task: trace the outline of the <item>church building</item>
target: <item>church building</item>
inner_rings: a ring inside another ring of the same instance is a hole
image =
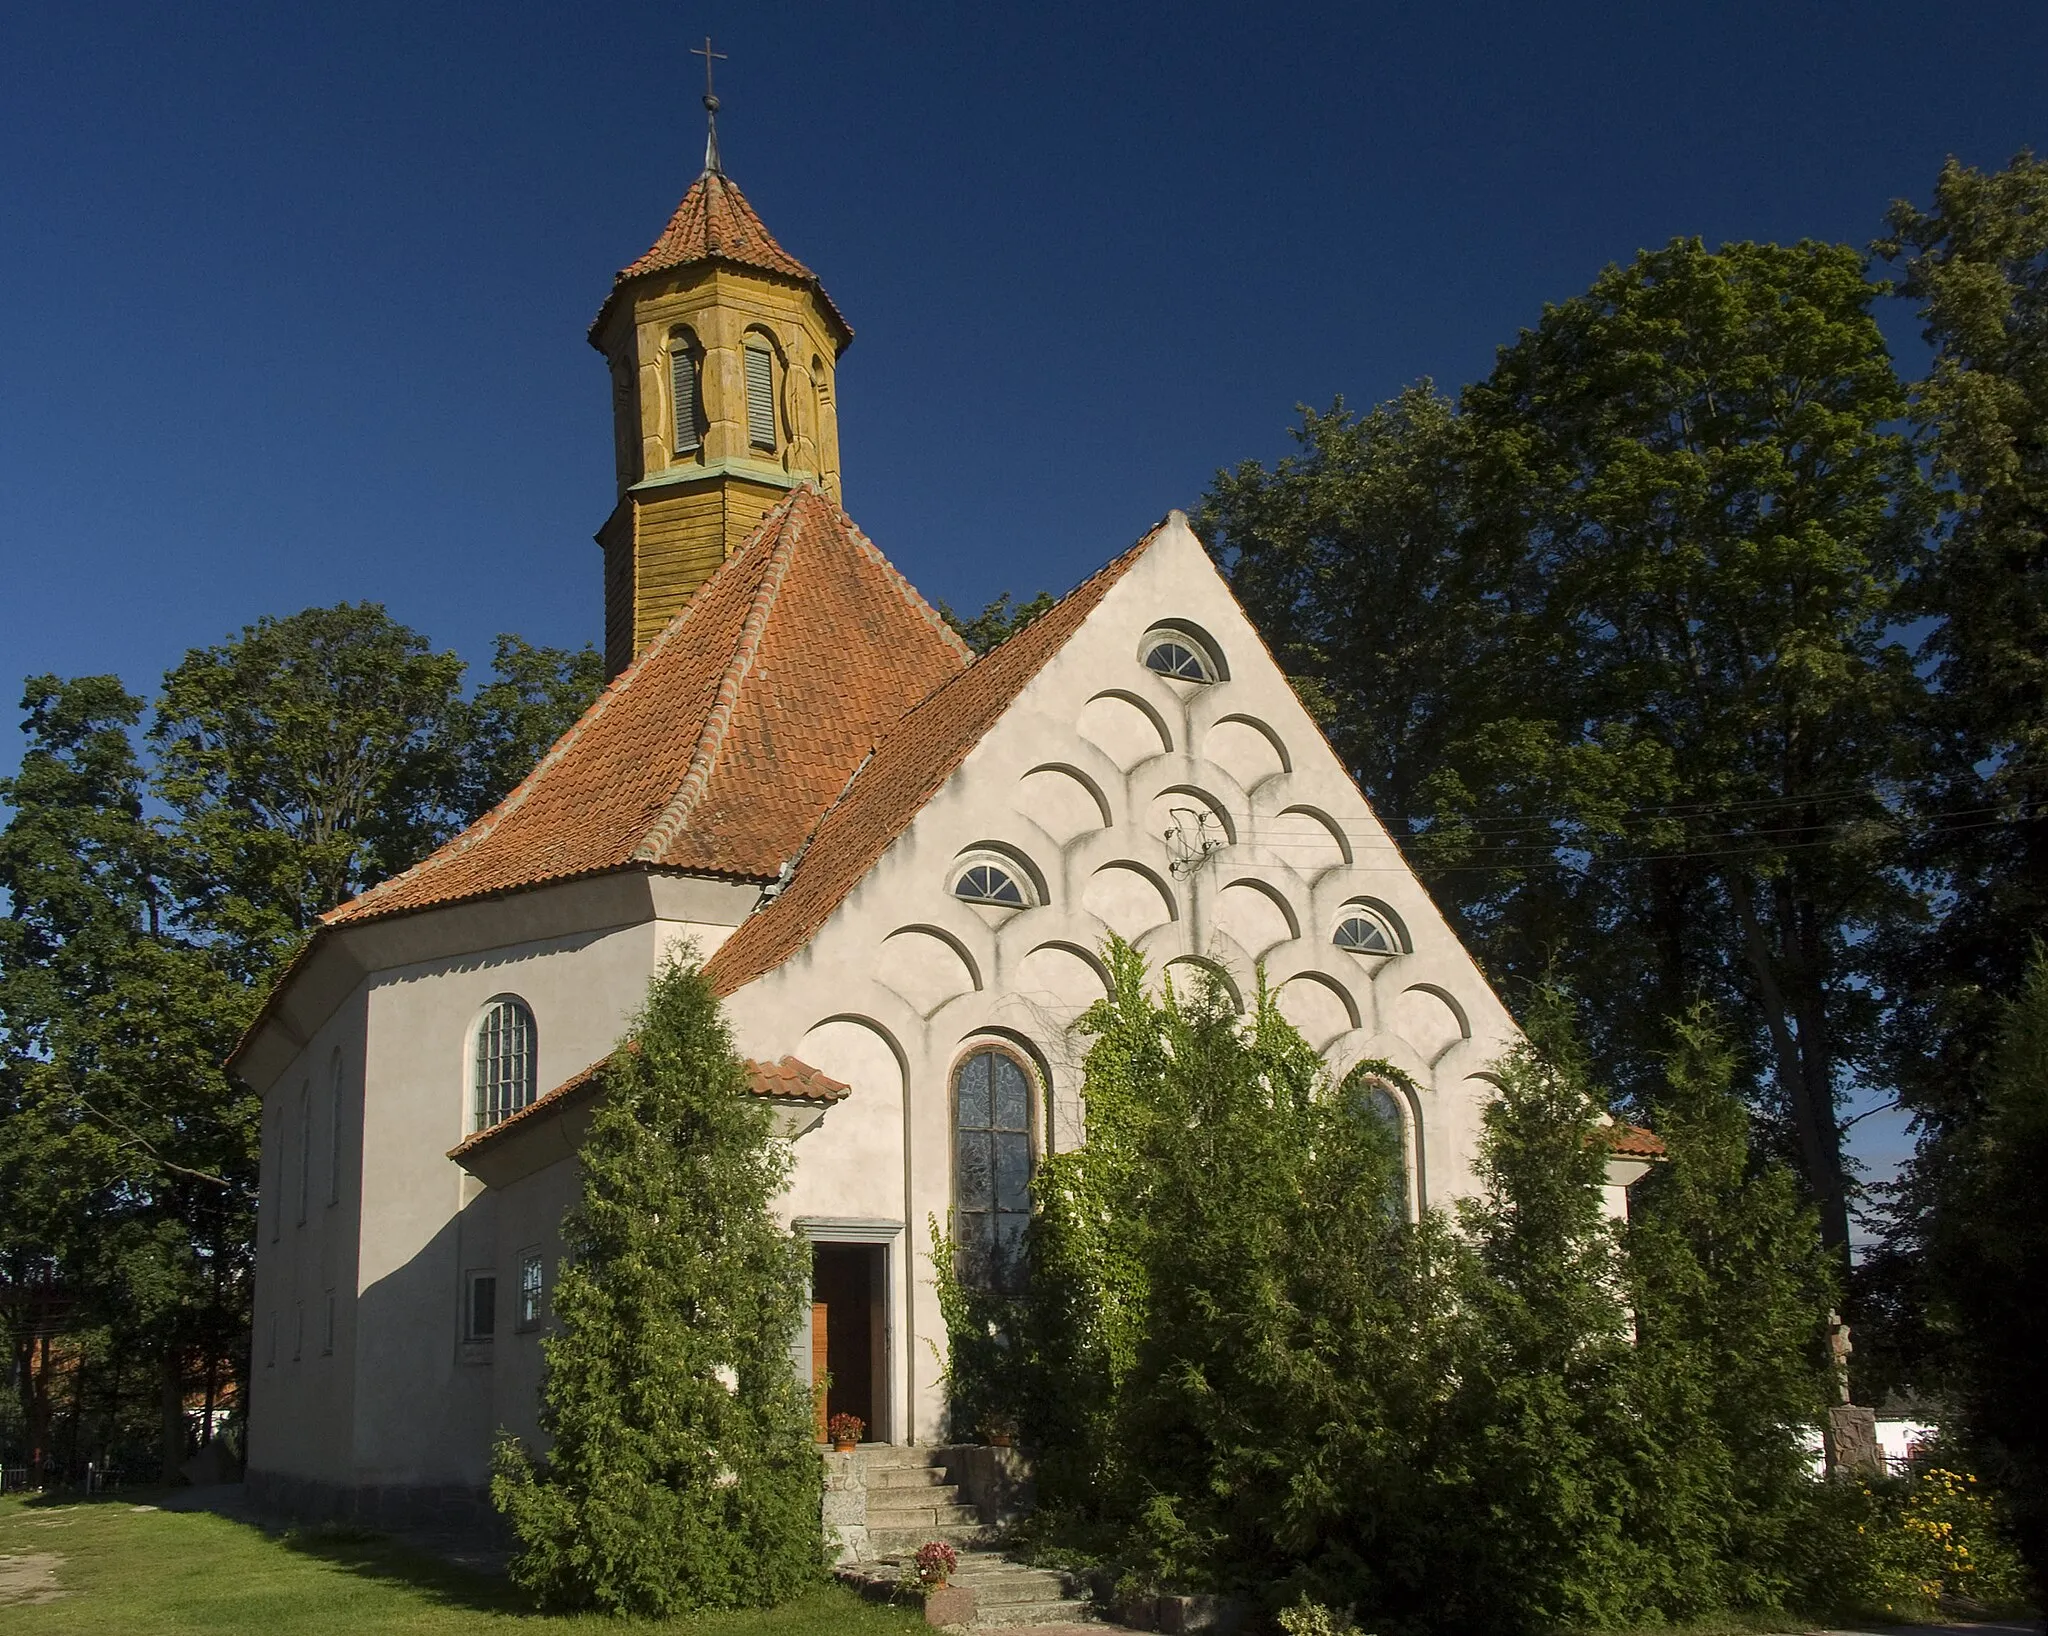
[[[1379,1059],[1413,1077],[1376,1094],[1401,1136],[1411,1212],[1467,1193],[1492,1069],[1518,1037],[1513,1023],[1326,742],[1181,514],[1172,512],[1009,642],[977,659],[842,508],[837,372],[853,332],[813,271],[782,248],[717,161],[716,150],[649,251],[618,274],[589,334],[611,373],[618,502],[599,530],[608,686],[497,808],[420,864],[330,912],[270,997],[230,1064],[264,1103],[247,1458],[252,1499],[284,1510],[388,1523],[481,1509],[495,1434],[536,1438],[541,1348],[597,1076],[669,950],[694,945],[795,1164],[781,1212],[814,1247],[814,1296],[801,1366],[831,1373],[830,1410],[860,1415],[874,1443],[945,1440],[944,1331],[933,1284],[927,1222],[951,1220],[973,1266],[991,1274],[1016,1250],[1037,1158],[1084,1134],[1075,1018],[1106,989],[1100,946],[1119,932],[1161,972],[1207,970],[1244,995],[1261,965],[1284,1010],[1336,1071]],[[1641,1164],[1621,1142],[1610,1170],[1613,1209]]]

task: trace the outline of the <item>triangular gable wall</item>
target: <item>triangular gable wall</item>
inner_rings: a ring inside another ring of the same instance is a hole
[[[1518,1036],[1513,1022],[1332,753],[1191,531],[1177,514],[1132,556],[928,799],[907,819],[801,946],[766,972],[748,971],[727,1002],[744,1050],[794,1053],[855,1086],[891,1078],[915,1170],[944,1171],[951,1067],[973,1039],[1006,1039],[1035,1060],[1050,1089],[1046,1136],[1059,1148],[1079,1140],[1078,1043],[1066,1027],[1102,986],[1090,968],[1107,929],[1124,931],[1159,967],[1190,958],[1217,966],[1243,991],[1261,959],[1287,1011],[1339,1071],[1373,1058],[1394,1063],[1418,1084],[1408,1109],[1415,1202],[1435,1203],[1470,1190],[1472,1161],[1493,1065]],[[950,896],[957,858],[981,846],[1007,853],[1039,880],[1043,904],[1019,912],[976,908]],[[1180,621],[1207,638],[1229,670],[1217,685],[1172,682],[1143,668],[1140,643],[1153,626]],[[1346,903],[1368,903],[1397,926],[1405,948],[1391,957],[1348,954],[1330,941]],[[903,1208],[914,1223],[945,1211],[944,1178],[904,1182]],[[1196,862],[1202,840],[1221,837],[1224,846]],[[849,1140],[858,1118],[834,1117]],[[920,731],[916,712],[896,731]]]

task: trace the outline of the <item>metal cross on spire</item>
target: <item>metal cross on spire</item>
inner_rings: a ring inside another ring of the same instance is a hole
[[[726,60],[727,54],[714,52],[711,37],[706,35],[703,48],[690,48],[690,53],[705,57],[706,77],[706,90],[702,100],[707,116],[707,139],[705,155],[705,173],[723,175],[717,142],[716,115],[720,105],[713,88],[713,60]]]

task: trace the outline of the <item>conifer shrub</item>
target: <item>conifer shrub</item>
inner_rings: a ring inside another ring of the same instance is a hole
[[[538,1460],[508,1437],[498,1445],[492,1496],[519,1542],[511,1574],[543,1606],[658,1617],[696,1609],[769,1605],[795,1596],[822,1567],[821,1464],[812,1442],[812,1404],[791,1360],[808,1273],[803,1245],[776,1224],[770,1205],[786,1183],[790,1157],[771,1137],[770,1110],[751,1095],[715,998],[691,957],[675,956],[656,975],[626,1043],[612,1055],[581,1153],[583,1196],[564,1224],[567,1253],[553,1299],[557,1331],[545,1339],[542,1426],[551,1444]]]
[[[1497,1633],[1596,1628],[1778,1606],[1808,1587],[1799,1548],[1817,1495],[1802,1446],[1823,1402],[1822,1327],[1833,1296],[1813,1214],[1785,1170],[1753,1153],[1726,1046],[1705,1014],[1683,1021],[1655,1113],[1669,1155],[1640,1191],[1634,1226],[1613,1219],[1605,1199],[1609,1122],[1557,995],[1540,995],[1484,1118],[1474,1199],[1412,1221],[1399,1208],[1399,1146],[1363,1101],[1375,1083],[1413,1091],[1389,1064],[1365,1064],[1336,1084],[1262,988],[1242,1015],[1219,985],[1156,993],[1136,951],[1112,939],[1109,995],[1085,1015],[1085,1145],[1049,1158],[1036,1176],[1027,1291],[1004,1309],[954,1301],[955,1390],[1014,1397],[1039,1468],[1044,1544],[1107,1554],[1127,1592],[1229,1590],[1283,1608],[1350,1608],[1373,1629]]]
[[[1809,1449],[1834,1385],[1821,1335],[1826,1314],[1837,1298],[1833,1263],[1821,1247],[1818,1216],[1789,1167],[1751,1147],[1749,1111],[1734,1087],[1735,1061],[1720,1022],[1701,1006],[1676,1021],[1666,1069],[1649,1112],[1667,1155],[1633,1190],[1626,1244],[1636,1339],[1637,1412],[1646,1434],[1631,1533],[1650,1548],[1644,1569],[1665,1613],[1686,1618],[1725,1608],[1777,1608],[1798,1589],[1801,1540],[1815,1495]]]

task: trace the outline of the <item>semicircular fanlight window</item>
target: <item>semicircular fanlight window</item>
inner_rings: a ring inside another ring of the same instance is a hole
[[[1012,873],[992,863],[977,862],[962,871],[955,881],[954,893],[960,900],[1004,907],[1025,907],[1029,900],[1018,880]]]
[[[1339,924],[1332,939],[1336,947],[1354,952],[1374,954],[1394,954],[1396,947],[1387,929],[1376,917],[1360,912],[1351,912]]]
[[[1178,679],[1200,682],[1211,682],[1216,678],[1206,657],[1189,642],[1169,637],[1157,640],[1146,650],[1145,666],[1156,673]]]

